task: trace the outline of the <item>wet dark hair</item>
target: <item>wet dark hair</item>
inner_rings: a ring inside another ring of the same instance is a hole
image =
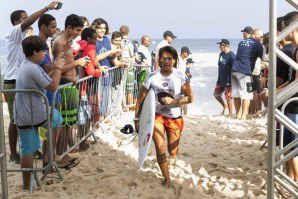
[[[178,59],[178,54],[176,50],[176,49],[171,46],[166,46],[159,49],[159,53],[158,57],[160,61],[162,56],[162,55],[164,52],[168,53],[172,55],[175,61],[174,65],[175,69],[177,67]]]
[[[90,28],[86,28],[82,31],[81,35],[81,39],[84,40],[88,41],[87,40],[87,38],[91,38],[90,39],[92,38],[95,33],[96,35],[96,31],[94,29]]]
[[[15,25],[14,22],[19,20],[21,17],[22,13],[27,13],[23,10],[17,10],[13,12],[12,12],[10,16],[10,18],[12,25]]]
[[[283,27],[286,28],[288,26],[297,19],[298,19],[298,12],[296,11],[292,11],[294,12],[291,12],[287,14],[283,17]]]
[[[118,31],[114,31],[112,34],[111,38],[112,40],[116,38],[120,38],[119,37],[123,38],[122,34]]]
[[[48,14],[43,14],[40,18],[39,17],[38,24],[39,31],[42,25],[49,26],[49,25],[51,22],[56,20],[52,15]]]
[[[30,57],[35,53],[33,52],[38,52],[42,50],[48,50],[48,47],[46,43],[41,37],[37,36],[28,36],[30,37],[26,37],[22,42],[22,45],[23,51],[25,55],[25,57]]]
[[[96,25],[95,26],[95,27],[101,25],[101,24],[105,24],[106,26],[106,30],[105,35],[111,34],[109,32],[109,27],[107,21],[106,21],[102,18],[98,18],[94,20],[92,24]]]
[[[67,16],[65,22],[65,29],[69,26],[73,27],[71,28],[82,27],[83,29],[84,25],[83,22],[79,16],[75,14],[70,14],[72,15]]]

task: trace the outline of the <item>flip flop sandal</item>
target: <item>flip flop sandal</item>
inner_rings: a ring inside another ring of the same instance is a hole
[[[79,163],[79,162],[78,158],[71,158],[73,159],[68,162],[75,163]]]
[[[71,170],[70,169],[75,167],[81,162],[69,162],[72,164],[66,164],[68,165],[64,168],[67,170]]]

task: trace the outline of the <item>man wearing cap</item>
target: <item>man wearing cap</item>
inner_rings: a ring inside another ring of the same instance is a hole
[[[182,73],[180,74],[185,74],[186,70],[186,60],[189,56],[191,53],[188,47],[185,46],[181,48],[181,52],[178,58],[179,62],[177,64],[177,68],[178,72]]]
[[[230,117],[231,115],[232,117],[232,100],[231,75],[231,69],[235,59],[235,54],[234,52],[230,50],[230,42],[226,39],[222,39],[221,41],[216,44],[219,44],[220,51],[218,63],[218,78],[216,84],[216,86],[214,92],[214,96],[217,100],[222,106],[224,110],[220,113],[223,115],[225,114],[225,110],[228,109]],[[222,96],[223,92],[225,93],[225,98],[227,102],[227,105],[223,100],[221,96]]]
[[[171,31],[165,31],[163,35],[163,37],[164,39],[157,45],[156,50],[156,58],[155,65],[154,69],[157,70],[159,67],[159,63],[158,59],[159,55],[158,56],[159,52],[159,49],[165,46],[170,46],[170,45],[173,41],[176,37],[177,38]]]
[[[192,78],[192,76],[190,70],[192,67],[194,62],[192,58],[187,58],[186,61],[186,71],[185,72],[190,82],[190,78]]]
[[[253,31],[252,27],[247,26],[242,30],[244,39],[238,44],[238,48],[236,57],[234,62],[232,66],[232,74],[231,79],[235,109],[236,109],[237,118],[245,120],[247,115],[250,102],[253,98],[252,87],[253,87],[252,78],[252,72],[255,66],[256,60],[258,57],[262,59],[264,50],[262,44],[258,41],[252,38],[251,38]],[[242,104],[242,111],[239,110]]]
[[[185,73],[187,77],[189,82],[190,82],[191,77],[192,79],[192,73],[191,75],[190,70],[192,67],[194,62],[192,58],[187,58],[186,61],[186,68]],[[187,104],[184,104],[182,107],[183,114],[186,115],[187,115]]]
[[[181,48],[181,52],[179,56],[178,57],[177,69],[178,73],[185,75],[186,75],[186,60],[189,56],[191,53],[188,47],[186,46],[185,46]],[[183,114],[186,115],[187,115],[187,105],[185,104],[181,106]]]

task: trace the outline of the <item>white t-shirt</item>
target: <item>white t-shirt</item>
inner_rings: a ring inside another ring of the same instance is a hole
[[[186,67],[186,59],[183,60],[179,55],[178,58],[179,62],[177,64],[177,68],[178,72],[184,75],[185,75]]]
[[[148,65],[148,66],[152,66],[151,54],[146,46],[142,45],[140,45],[138,49],[138,53],[139,52],[143,53],[146,58]]]
[[[155,58],[157,64],[159,62],[157,62],[159,55],[159,49],[166,46],[170,46],[170,45],[167,41],[163,40],[157,45],[156,50],[156,60]]]
[[[260,75],[261,67],[261,59],[259,58],[257,58],[255,65],[254,72],[253,70],[252,75]]]
[[[149,74],[149,75],[144,82],[143,85],[146,89],[150,89],[151,87],[154,91],[156,96],[156,113],[160,114],[166,117],[172,118],[176,118],[180,116],[181,116],[181,110],[180,105],[163,105],[161,98],[162,98],[166,96],[170,97],[174,99],[179,99],[181,95],[181,89],[182,85],[188,81],[185,75],[180,75],[175,68],[173,71],[169,76],[164,76],[160,73],[160,69],[159,69],[155,71]]]
[[[7,50],[8,50],[8,54],[7,58],[8,62],[4,79],[7,80],[15,80],[17,76],[18,70],[21,64],[25,59],[25,56],[23,52],[22,45],[22,40],[25,38],[27,31],[22,32],[21,28],[21,24],[14,26],[8,33],[5,37]]]

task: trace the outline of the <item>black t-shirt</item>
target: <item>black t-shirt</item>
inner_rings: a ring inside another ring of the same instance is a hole
[[[286,108],[285,112],[287,113],[294,114],[298,114],[298,101],[293,101],[295,102],[291,102]],[[293,82],[295,79],[296,75],[296,71],[292,68],[290,66],[289,71],[289,83]],[[293,56],[292,55],[293,60],[297,63],[296,55],[298,51],[298,49],[297,47],[294,51]],[[292,96],[292,98],[294,97],[298,97],[298,93],[296,93],[296,94]]]
[[[278,57],[277,56],[276,72],[276,76],[281,78],[283,79],[283,83],[287,82],[289,79],[289,65],[283,61],[283,60]],[[283,52],[289,57],[293,59],[293,53],[295,49],[294,45],[291,42],[283,47],[281,51]]]

